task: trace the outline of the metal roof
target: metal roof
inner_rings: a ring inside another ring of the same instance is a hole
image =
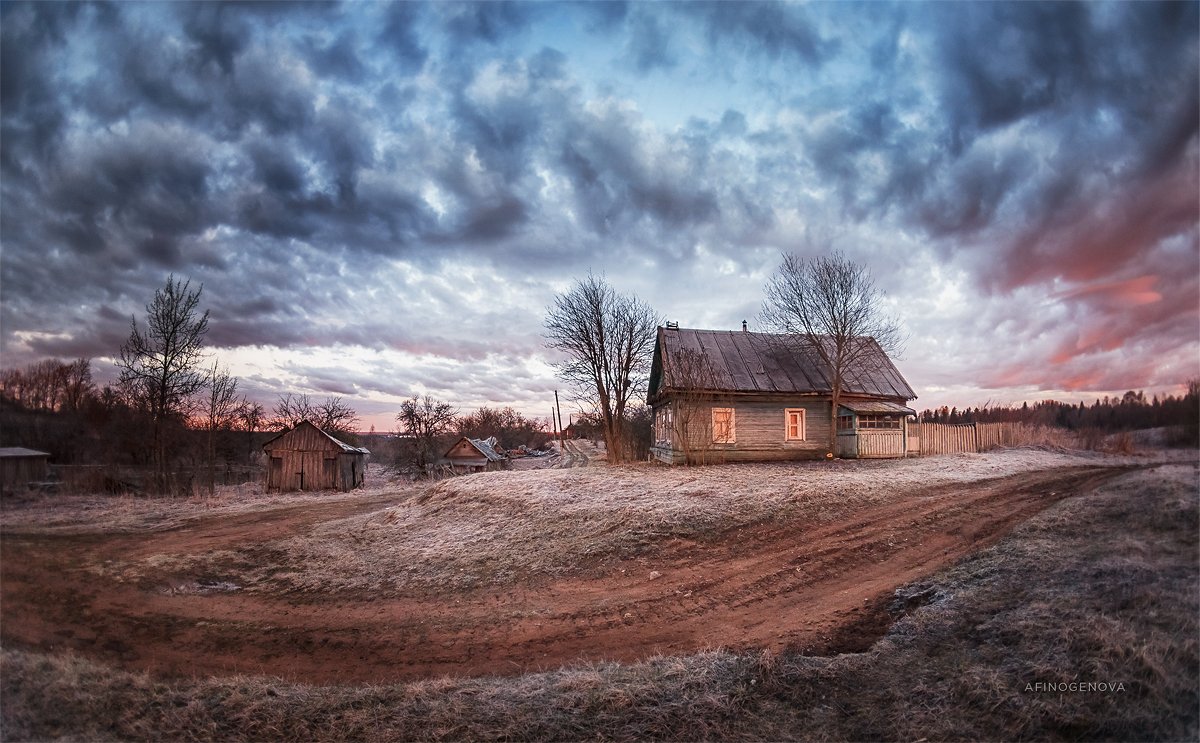
[[[486,439],[476,439],[463,436],[458,440],[447,450],[446,457],[465,440],[489,461],[502,461],[508,457],[496,451],[495,447],[497,442],[496,437],[489,437]]]
[[[485,457],[491,461],[501,461],[506,457],[498,453],[494,448],[496,441],[495,437],[490,437],[484,440],[476,439],[468,439],[469,442],[482,453]]]
[[[916,411],[903,405],[893,402],[870,400],[872,401],[850,401],[840,402],[839,406],[856,413],[877,414],[916,415]]]
[[[21,447],[0,447],[0,457],[6,458],[29,457],[42,457],[40,456],[50,457],[49,453]]]
[[[682,387],[684,380],[672,379],[671,356],[681,348],[705,354],[715,376],[713,392],[818,394],[831,392],[830,373],[817,352],[810,336],[737,331],[726,331],[659,327],[650,382],[650,396]],[[864,338],[870,345],[865,362],[846,372],[842,394],[884,398],[915,399],[916,395],[874,338]]]

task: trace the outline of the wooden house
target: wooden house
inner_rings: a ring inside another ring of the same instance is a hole
[[[268,457],[267,490],[320,490],[331,489],[348,491],[363,485],[366,467],[367,449],[346,444],[306,420],[265,442],[261,447]]]
[[[466,437],[462,437],[447,451],[443,458],[455,473],[462,474],[481,471],[489,471],[507,468],[509,460],[507,456],[498,451],[496,439],[492,437],[485,439],[474,439]]]
[[[647,400],[654,410],[653,458],[667,463],[783,460],[826,457],[829,453],[832,396],[829,371],[806,336],[730,331],[669,328],[658,327]],[[847,373],[839,403],[837,456],[850,457],[904,457],[907,449],[907,418],[916,413],[905,404],[917,396],[873,338],[867,340],[873,346],[862,364]]]
[[[9,491],[25,488],[29,483],[46,481],[49,476],[49,453],[20,447],[1,447],[0,452],[0,490]]]

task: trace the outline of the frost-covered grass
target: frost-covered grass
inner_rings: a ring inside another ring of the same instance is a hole
[[[885,637],[866,652],[816,658],[789,653],[740,655],[720,650],[637,662],[585,664],[510,678],[444,678],[400,684],[317,686],[259,677],[205,678],[165,681],[69,656],[4,650],[0,655],[0,729],[5,740],[567,740],[1195,740],[1200,732],[1200,662],[1197,545],[1200,514],[1196,464],[1190,462],[1122,476],[1091,495],[1058,503],[996,545],[897,593],[931,593],[933,602],[900,615]],[[957,462],[982,477],[1032,466],[1043,454],[1017,453],[1013,456]],[[470,503],[479,482],[462,480],[452,490],[435,488],[427,496]],[[684,491],[689,470],[661,475]],[[542,497],[558,498],[560,490],[543,483]]]
[[[156,573],[221,575],[252,591],[296,591],[329,592],[367,590],[384,596],[406,591],[468,589],[588,573],[609,560],[631,557],[668,538],[704,541],[731,529],[766,521],[800,520],[808,525],[830,522],[858,509],[887,502],[901,492],[1012,475],[1022,472],[1101,463],[1114,464],[1136,460],[1036,449],[1017,449],[997,452],[890,461],[837,461],[674,468],[650,464],[558,470],[482,473],[396,491],[396,504],[378,511],[322,523],[299,535],[195,555],[162,555],[109,567],[119,576],[132,581]]]
[[[138,532],[179,527],[194,519],[341,500],[358,500],[388,492],[402,492],[414,486],[401,478],[395,478],[390,470],[376,466],[367,472],[366,487],[347,493],[332,491],[290,492],[266,491],[260,481],[216,487],[212,494],[202,490],[190,496],[146,496],[126,494],[62,494],[46,493],[6,494],[0,501],[0,518],[5,528],[31,532],[84,533],[100,531]]]

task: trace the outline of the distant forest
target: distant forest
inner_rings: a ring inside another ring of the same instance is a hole
[[[93,380],[90,358],[65,362],[50,359],[23,367],[0,370],[0,446],[20,446],[49,452],[55,464],[152,465],[153,452],[149,435],[152,426],[151,413],[117,386],[98,387]],[[389,432],[360,433],[354,430],[360,422],[355,411],[337,397],[311,401],[307,395],[282,394],[272,410],[241,398],[216,416],[206,392],[166,419],[162,434],[166,458],[172,467],[256,466],[263,441],[302,420],[309,420],[350,444],[368,446],[376,462],[402,462],[410,457],[403,442]],[[503,447],[543,447],[551,437],[543,422],[526,418],[511,409],[484,408],[460,415],[447,405],[448,416],[435,435],[434,448],[446,445],[456,436],[484,437],[496,436]]]
[[[1129,391],[1119,398],[1102,397],[1089,404],[1084,402],[1075,404],[1049,400],[1018,406],[984,406],[959,410],[953,406],[922,410],[919,417],[922,422],[957,424],[1003,422],[1015,422],[1064,428],[1070,430],[1096,430],[1108,433],[1163,427],[1184,426],[1194,430],[1200,422],[1200,380],[1190,380],[1186,394],[1182,396],[1147,397],[1142,391]]]

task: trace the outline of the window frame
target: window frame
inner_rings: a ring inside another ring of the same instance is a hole
[[[733,407],[717,407],[715,406],[711,408],[710,418],[711,426],[711,436],[713,444],[736,444],[736,409]],[[719,438],[717,419],[718,413],[728,413],[728,429],[726,435]]]
[[[799,442],[806,441],[806,408],[785,408],[784,412],[785,424],[785,434],[784,438],[785,442]],[[797,429],[797,436],[791,436],[793,414],[798,416]]]

